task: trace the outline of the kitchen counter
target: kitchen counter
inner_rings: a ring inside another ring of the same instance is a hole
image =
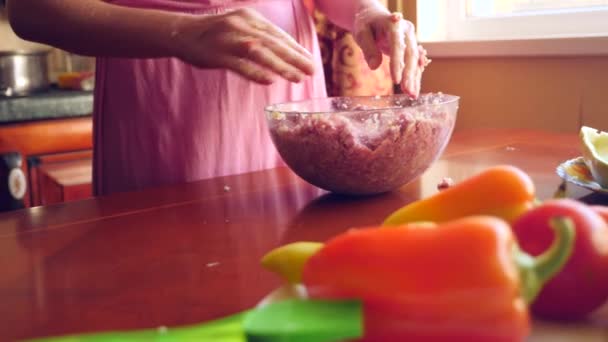
[[[550,198],[561,182],[554,169],[560,162],[579,155],[576,135],[521,131],[484,130],[462,132],[455,134],[441,159],[418,180],[394,192],[379,196],[355,199],[331,195],[305,183],[285,168],[220,178],[13,212],[0,215],[0,340],[114,329],[148,328],[196,323],[226,315],[250,307],[279,284],[278,278],[259,267],[259,259],[264,253],[279,245],[298,240],[322,241],[350,227],[378,224],[389,213],[407,203],[434,193],[440,180],[447,176],[459,181],[491,165],[507,163],[520,167],[533,178],[540,199]],[[600,312],[594,321],[571,325],[535,322],[532,341],[606,341],[608,336],[601,326],[608,323],[608,315]],[[568,196],[595,202],[606,200],[579,188],[568,187]]]
[[[93,93],[89,91],[80,91],[64,90],[53,88],[49,90],[23,97],[0,97],[0,124],[27,121],[49,119],[91,116],[93,109]]]

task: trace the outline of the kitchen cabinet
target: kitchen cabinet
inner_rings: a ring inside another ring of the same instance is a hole
[[[0,157],[11,156],[11,158],[0,158],[0,160],[11,160],[11,163],[4,161],[0,167],[0,182],[10,186],[0,186],[1,195],[0,212],[17,208],[15,201],[20,201],[22,206],[29,207],[85,198],[91,196],[92,162],[92,120],[91,116],[12,123],[0,125]],[[25,192],[10,190],[26,188]]]
[[[87,198],[92,196],[92,186],[91,182],[92,170],[92,154],[90,150],[73,152],[28,157],[28,167],[30,191],[30,202],[32,206],[46,205]]]

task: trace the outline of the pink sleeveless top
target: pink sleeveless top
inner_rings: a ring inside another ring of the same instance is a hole
[[[99,58],[97,64],[97,82],[95,92],[94,125],[94,187],[96,195],[192,181],[213,177],[272,168],[282,164],[268,133],[263,109],[267,104],[326,96],[322,64],[313,22],[301,0],[110,0],[116,5],[193,13],[216,13],[245,6],[256,10],[294,37],[300,44],[313,53],[316,66],[315,75],[298,84],[280,80],[269,86],[255,84],[227,70],[203,70],[192,67],[174,58],[147,59]]]

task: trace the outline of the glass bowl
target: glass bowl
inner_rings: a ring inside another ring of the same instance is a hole
[[[269,130],[274,144],[285,163],[299,176],[313,185],[335,193],[351,195],[367,195],[383,193],[396,189],[414,180],[432,165],[442,153],[452,134],[459,104],[459,97],[440,93],[428,93],[414,100],[405,95],[358,97],[334,97],[270,105],[265,110]]]

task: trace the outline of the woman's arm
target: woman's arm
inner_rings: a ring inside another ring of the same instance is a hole
[[[312,74],[314,66],[311,55],[290,36],[257,12],[245,8],[217,15],[195,15],[122,7],[95,0],[8,0],[9,18],[14,31],[22,38],[47,44],[82,55],[147,58],[152,57],[177,57],[199,68],[226,68],[234,71],[253,81],[266,84],[272,83],[279,76],[294,82],[299,82],[307,75]]]
[[[178,25],[183,16],[173,13],[151,10],[134,9],[113,5],[97,0],[8,0],[7,5],[10,23],[15,33],[24,39],[51,45],[75,53],[85,55],[125,57],[162,57],[174,54],[173,39]]]
[[[366,8],[372,8],[386,11],[388,13],[385,7],[376,0],[315,0],[315,3],[321,12],[325,14],[330,21],[348,31],[353,31],[356,15]]]

